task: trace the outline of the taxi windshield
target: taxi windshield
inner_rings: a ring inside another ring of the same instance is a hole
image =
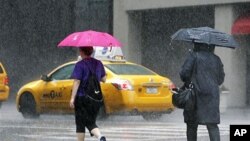
[[[155,73],[143,67],[138,65],[128,64],[106,64],[105,67],[106,67],[114,73],[120,75],[156,75]]]

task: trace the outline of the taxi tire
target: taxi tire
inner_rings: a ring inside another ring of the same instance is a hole
[[[149,121],[150,120],[158,120],[162,117],[162,113],[142,113],[143,120],[144,119]]]
[[[0,109],[2,105],[2,102],[0,102]]]
[[[33,95],[29,93],[26,93],[22,94],[22,95],[20,99],[20,111],[22,114],[24,118],[34,119],[39,117],[39,115],[36,111],[36,103],[33,96],[31,96]]]

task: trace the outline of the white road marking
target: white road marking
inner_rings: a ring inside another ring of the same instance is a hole
[[[150,141],[158,139],[160,140],[173,139],[186,139],[186,124],[179,125],[181,124],[176,125],[167,123],[154,122],[150,123],[131,123],[127,122],[119,124],[115,124],[113,127],[111,123],[100,125],[100,129],[103,135],[105,135],[109,141],[118,141],[116,140],[125,141]],[[22,132],[16,134],[16,136],[23,137],[31,139],[52,140],[76,140],[75,126],[74,124],[66,127],[56,127],[48,125],[41,126],[36,124],[31,126],[23,125],[16,126],[14,125],[0,125],[0,129],[13,128],[20,128],[23,130],[31,130],[35,129],[38,131],[31,134],[29,134],[26,132],[22,133]],[[201,137],[208,136],[208,132],[205,126],[199,126],[198,131],[198,136]],[[220,135],[229,135],[229,126],[225,126],[219,125],[220,129]],[[86,129],[86,140],[97,140],[90,136]]]

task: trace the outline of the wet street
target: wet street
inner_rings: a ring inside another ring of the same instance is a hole
[[[71,115],[43,115],[38,119],[24,119],[21,114],[16,111],[14,104],[4,103],[0,111],[0,137],[1,141],[60,141],[76,141],[75,130],[74,117]],[[102,132],[102,134],[106,136],[108,141],[166,141],[164,140],[173,141],[186,141],[185,129],[185,124],[183,123],[182,112],[181,110],[177,110],[169,115],[164,115],[160,120],[154,121],[146,121],[140,116],[110,116],[107,120],[103,121],[98,121],[98,124]],[[219,124],[222,141],[228,141],[229,129],[228,123]],[[198,136],[199,140],[205,141],[209,141],[208,134],[205,126],[199,126],[198,132]],[[88,133],[86,136],[86,140],[94,141],[97,139],[90,137]]]

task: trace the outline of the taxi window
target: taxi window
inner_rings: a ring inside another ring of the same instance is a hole
[[[156,74],[149,70],[143,67],[138,65],[128,64],[108,64],[104,66],[106,67],[114,73],[116,74],[123,75],[156,75]]]
[[[0,64],[0,73],[3,73],[3,70]]]
[[[72,73],[74,68],[75,64],[70,64],[72,65],[68,65],[59,69],[51,75],[52,80],[63,80],[70,79]]]

